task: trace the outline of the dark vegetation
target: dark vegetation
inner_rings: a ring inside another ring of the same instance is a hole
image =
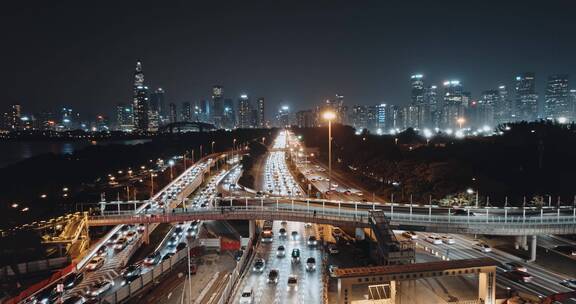
[[[201,144],[204,154],[211,153],[211,142],[214,141],[214,152],[232,149],[234,137],[237,145],[244,144],[263,137],[268,141],[272,140],[273,130],[263,129],[241,129],[232,131],[219,131],[200,133],[190,133],[155,136],[150,142],[136,145],[126,145],[114,144],[102,146],[91,146],[69,155],[43,154],[0,169],[0,228],[47,218],[75,210],[80,203],[96,203],[100,198],[101,193],[105,193],[108,199],[124,198],[122,189],[110,189],[106,183],[107,174],[129,168],[138,168],[143,165],[150,167],[159,157],[164,159],[177,155],[181,155],[187,151],[190,158],[193,149],[196,161],[199,157]],[[20,208],[11,208],[13,203],[29,207],[29,211],[22,212]],[[148,191],[142,191],[137,194],[138,199],[148,198]],[[68,197],[63,197],[63,187],[68,187]],[[159,190],[160,177],[155,183],[155,191]],[[41,194],[47,194],[46,198],[40,198]]]
[[[356,135],[354,128],[337,125],[333,127],[333,167],[348,172],[377,194],[389,199],[393,192],[396,200],[407,201],[412,194],[415,202],[427,202],[430,196],[435,200],[465,196],[467,189],[478,190],[481,204],[503,205],[507,196],[510,205],[522,205],[525,197],[528,204],[548,204],[549,196],[554,206],[560,200],[563,205],[572,205],[575,199],[576,191],[572,177],[576,169],[576,127],[572,125],[559,125],[547,122],[527,123],[523,122],[500,127],[501,135],[460,139],[439,135],[428,142],[411,128],[395,136],[388,135],[382,136],[366,134]],[[307,147],[320,147],[320,159],[327,163],[327,128],[311,128],[307,129],[295,129],[295,133],[301,135]]]
[[[243,175],[239,178],[238,183],[243,186],[254,189],[254,185],[255,179],[253,169],[255,163],[263,156],[268,152],[267,147],[259,141],[253,140],[248,145],[249,149],[249,153],[243,157],[241,162],[243,170]]]

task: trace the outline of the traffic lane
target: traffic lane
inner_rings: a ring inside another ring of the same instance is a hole
[[[451,259],[458,259],[475,258],[488,256],[501,263],[512,262],[518,262],[524,265],[528,268],[528,273],[534,276],[532,283],[518,283],[502,276],[503,269],[499,268],[499,279],[511,287],[523,288],[541,295],[547,295],[559,292],[571,291],[558,283],[565,278],[562,275],[551,272],[535,264],[529,264],[525,263],[520,259],[496,249],[492,248],[492,252],[487,253],[483,253],[478,250],[472,249],[474,244],[479,242],[460,235],[451,235],[457,243],[450,245],[445,244],[439,245],[435,245],[425,241],[425,234],[420,233],[418,243],[433,249],[441,255],[444,255]]]

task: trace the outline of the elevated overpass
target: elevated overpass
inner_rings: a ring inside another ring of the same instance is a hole
[[[229,197],[219,199],[220,208],[213,210],[204,210],[200,209],[192,210],[174,209],[166,214],[159,211],[147,213],[110,213],[98,216],[89,216],[88,226],[115,225],[129,223],[147,223],[174,222],[196,220],[287,220],[347,226],[369,227],[369,221],[370,211],[384,210],[380,205],[375,204],[369,205],[357,203],[349,203],[321,200],[289,198],[279,198]],[[435,233],[478,234],[518,236],[528,235],[557,234],[576,234],[576,216],[558,213],[552,216],[531,215],[527,214],[517,215],[490,214],[464,215],[454,215],[450,212],[443,214],[436,214],[431,212],[427,214],[396,212],[392,213],[386,212],[386,217],[392,229],[421,231]]]

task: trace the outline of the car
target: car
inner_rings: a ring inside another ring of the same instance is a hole
[[[127,283],[129,283],[133,281],[141,275],[141,271],[142,271],[141,265],[133,264],[126,268],[122,273],[123,278],[125,279]]]
[[[254,294],[252,289],[248,287],[246,287],[242,292],[240,297],[239,304],[250,304],[254,303]]]
[[[182,222],[178,222],[176,226],[178,228],[179,228],[183,227],[184,223]]]
[[[311,257],[309,257],[306,261],[306,270],[309,271],[315,271],[316,267],[316,262],[315,258]]]
[[[106,245],[102,245],[98,250],[96,254],[98,256],[102,256],[102,257],[107,255],[108,251],[108,247]]]
[[[284,229],[283,227],[279,229],[279,236],[283,238],[287,236],[287,232],[285,228]]]
[[[442,240],[438,235],[432,234],[433,235],[428,235],[425,240],[429,243],[437,245],[442,244]]]
[[[332,230],[332,236],[336,239],[343,237],[344,233],[340,228],[336,227],[335,226]]]
[[[290,275],[287,281],[289,290],[290,289],[297,290],[298,279],[297,278],[295,275]]]
[[[504,273],[504,276],[512,280],[519,282],[529,283],[532,281],[533,277],[529,274],[525,272],[516,270],[512,270],[514,271],[508,271]]]
[[[448,245],[455,244],[455,240],[452,236],[444,235],[441,238],[443,243],[446,244],[450,244]]]
[[[262,258],[257,258],[254,263],[253,267],[253,271],[256,272],[263,272],[263,271],[265,267],[265,260]]]
[[[189,227],[186,231],[186,237],[191,238],[196,236],[197,234],[197,229],[193,227]]]
[[[176,246],[178,241],[176,237],[175,236],[171,236],[168,240],[167,245],[170,246]]]
[[[310,246],[315,246],[319,243],[318,242],[315,236],[311,235],[311,237],[310,235],[307,241],[307,245]]]
[[[145,231],[146,227],[145,224],[139,224],[137,228],[137,231],[140,232],[141,232]]]
[[[300,261],[300,250],[296,248],[295,247],[292,251],[291,255],[292,259],[292,263],[299,263]]]
[[[451,214],[451,215],[462,216],[469,216],[467,215],[474,216],[475,214],[475,213],[471,211],[464,209],[454,209]]]
[[[149,255],[144,259],[144,263],[148,265],[154,265],[158,264],[161,260],[161,255],[159,251],[157,251]]]
[[[110,244],[114,244],[119,235],[120,234],[116,233],[114,234],[108,239],[107,243]]]
[[[84,277],[84,273],[82,272],[75,272],[65,277],[63,281],[64,289],[69,290],[67,289],[71,289],[76,286],[82,281]]]
[[[120,237],[115,243],[113,247],[116,250],[122,250],[126,247],[127,243],[127,239],[124,237]]]
[[[97,282],[93,284],[89,287],[88,295],[92,297],[98,297],[110,289],[114,286],[114,282],[110,280],[102,280],[104,281]]]
[[[174,256],[175,253],[173,252],[169,252],[167,253],[162,257],[162,261],[168,260],[169,259],[173,256]]]
[[[568,245],[559,245],[554,247],[555,250],[563,254],[572,256],[576,256],[576,246]]]
[[[240,250],[235,251],[234,256],[234,257],[236,261],[240,261],[243,255],[244,251],[240,249]]]
[[[182,236],[183,232],[183,228],[181,227],[176,227],[174,230],[173,234],[171,235],[178,237]]]
[[[130,243],[134,240],[136,236],[136,232],[132,230],[130,231],[126,234],[126,236],[127,242]]]
[[[182,242],[178,244],[176,248],[177,251],[179,251],[187,247],[188,245],[187,243],[183,242]]]
[[[298,237],[298,231],[292,231],[291,234],[292,238],[295,239]]]
[[[60,301],[62,293],[58,292],[56,288],[52,288],[48,287],[50,288],[46,288],[38,293],[37,295],[33,297],[32,302],[33,303],[39,303],[43,304],[52,303],[57,303]]]
[[[526,266],[518,262],[506,262],[508,263],[504,263],[503,266],[506,270],[511,271],[518,271],[527,272],[528,270]]]
[[[306,228],[311,228],[312,227],[312,223],[308,223],[310,222],[304,224],[305,229]]]
[[[328,251],[330,255],[335,255],[339,253],[338,247],[334,244],[330,244],[328,247]]]
[[[277,284],[278,282],[279,276],[279,272],[277,269],[274,269],[270,270],[268,275],[267,282],[271,284]]]
[[[120,229],[120,231],[122,235],[126,235],[130,230],[130,226],[128,225],[123,225]]]
[[[63,302],[61,303],[66,304],[82,304],[86,303],[86,298],[82,297],[84,296],[76,295],[74,295],[68,298]]]
[[[418,235],[415,232],[411,231],[406,231],[402,233],[402,237],[403,236],[409,239],[414,240],[418,239]]]
[[[561,280],[560,284],[568,288],[570,288],[576,290],[576,279],[567,279],[562,281]]]
[[[98,256],[91,259],[86,266],[86,269],[89,271],[94,271],[98,269],[104,265],[105,259],[102,257],[98,257]]]
[[[283,245],[279,245],[281,246],[278,246],[277,251],[277,257],[284,257],[286,253],[285,247]]]
[[[492,248],[487,244],[480,242],[473,244],[473,248],[480,251],[485,253],[493,251],[492,250]]]

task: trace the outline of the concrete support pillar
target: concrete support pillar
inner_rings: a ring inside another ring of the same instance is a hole
[[[483,301],[484,304],[495,304],[496,275],[496,267],[491,267],[488,269],[482,269],[479,275],[479,291],[478,298]]]
[[[528,262],[533,262],[536,260],[537,250],[537,237],[536,235],[532,235],[531,237],[530,250],[530,260],[529,258]]]
[[[145,227],[143,235],[143,243],[145,244],[149,244],[150,241],[149,236],[149,224],[145,224]]]
[[[528,238],[524,235],[522,236],[516,236],[515,239],[515,249],[517,249],[517,250],[521,248],[524,250],[528,250],[527,239]]]
[[[390,281],[390,303],[396,303],[396,281]]]
[[[347,283],[346,281],[342,281],[342,279],[338,279],[337,304],[350,304],[351,302],[351,296],[352,288],[351,284]]]
[[[251,237],[255,237],[256,235],[256,224],[255,220],[250,220],[249,223],[249,236]]]

